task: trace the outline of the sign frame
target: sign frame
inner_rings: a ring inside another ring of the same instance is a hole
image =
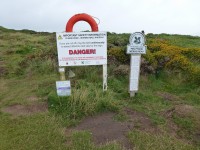
[[[97,32],[99,31],[98,26],[98,25],[94,19],[95,18],[85,13],[81,13],[83,14],[76,14],[70,18],[66,25],[65,33],[66,32],[68,33],[73,32],[73,28],[76,23],[80,21],[84,21],[88,23],[90,26],[92,30],[92,32]],[[103,91],[107,91],[107,32],[106,33],[106,63],[104,64],[103,65]],[[60,76],[61,80],[65,80],[65,69],[64,72],[61,70],[63,69],[59,70],[60,74]]]

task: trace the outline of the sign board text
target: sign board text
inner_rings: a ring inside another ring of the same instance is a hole
[[[58,58],[59,66],[77,66],[96,65],[102,65],[107,64],[107,33],[105,32],[77,32],[69,33],[65,32],[63,33],[56,33],[57,42]]]

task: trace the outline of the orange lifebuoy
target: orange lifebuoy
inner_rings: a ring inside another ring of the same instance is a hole
[[[66,32],[72,32],[73,30],[73,28],[74,24],[78,22],[79,21],[85,21],[89,23],[93,32],[97,32],[98,30],[98,26],[96,22],[90,15],[84,13],[82,14],[77,14],[70,18],[66,25]]]

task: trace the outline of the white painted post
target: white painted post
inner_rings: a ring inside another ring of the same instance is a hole
[[[103,67],[103,91],[107,91],[107,64],[104,64]]]
[[[130,97],[134,97],[136,92],[138,91],[139,83],[140,68],[141,62],[141,54],[133,54],[131,55],[130,66],[130,74],[129,85]]]
[[[60,77],[61,82],[62,81],[66,80],[65,75],[65,68],[64,67],[60,67],[59,69]]]
[[[130,36],[129,41],[129,45],[127,45],[127,54],[131,54],[130,65],[130,72],[129,87],[130,97],[134,97],[136,92],[138,91],[139,83],[140,68],[141,62],[141,54],[146,54],[146,50],[145,39],[144,31],[141,32],[143,33],[137,32],[134,33]]]

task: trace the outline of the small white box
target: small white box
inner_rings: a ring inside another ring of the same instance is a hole
[[[71,88],[70,81],[56,81],[56,85],[57,93],[58,96],[70,96],[71,94]]]

